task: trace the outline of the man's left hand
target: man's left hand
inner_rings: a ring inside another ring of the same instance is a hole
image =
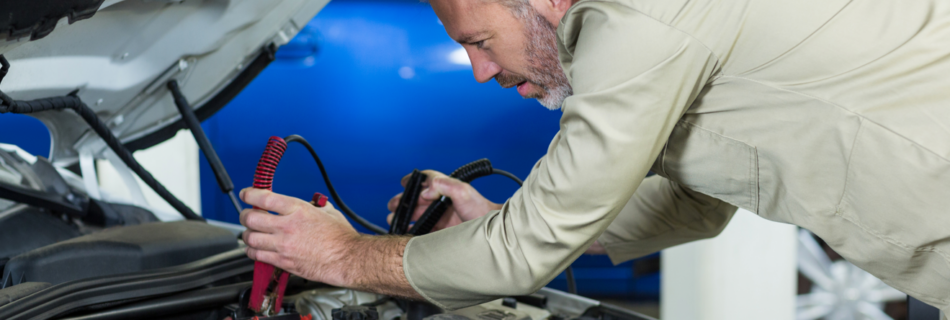
[[[360,235],[340,212],[328,203],[325,207],[319,208],[303,200],[274,193],[268,190],[248,188],[241,191],[241,197],[244,202],[262,209],[246,209],[241,212],[240,221],[247,229],[243,234],[243,240],[248,245],[247,254],[251,259],[267,263],[304,278],[337,286],[348,286],[350,279],[344,264]],[[266,211],[277,213],[277,215],[271,214]]]

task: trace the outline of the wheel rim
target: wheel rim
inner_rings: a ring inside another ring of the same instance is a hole
[[[883,310],[886,303],[906,300],[905,294],[891,287],[872,275],[845,260],[832,261],[811,233],[804,229],[799,229],[798,265],[799,273],[813,283],[811,291],[797,296],[797,319],[802,320],[820,319],[833,320],[892,320]]]

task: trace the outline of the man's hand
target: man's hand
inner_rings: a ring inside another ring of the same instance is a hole
[[[411,221],[415,222],[425,211],[430,204],[444,195],[452,199],[453,204],[446,212],[432,230],[439,230],[454,226],[466,221],[472,220],[483,216],[492,210],[501,210],[502,204],[493,203],[481,195],[469,184],[433,170],[426,170],[422,172],[428,177],[422,184],[423,190],[420,195],[417,206],[412,215]],[[389,212],[394,212],[399,204],[403,193],[399,193],[388,202]],[[401,184],[405,187],[412,174],[402,177]],[[394,214],[390,213],[387,219],[390,224]]]
[[[339,211],[328,203],[326,207],[318,208],[303,200],[274,193],[267,190],[248,188],[241,191],[241,197],[244,202],[262,209],[246,209],[241,212],[240,222],[248,228],[242,236],[247,246],[247,255],[254,260],[268,263],[300,277],[337,286],[411,298],[422,299],[411,287],[405,277],[402,265],[402,256],[409,237],[376,237],[359,234]],[[277,216],[266,211],[276,212]]]

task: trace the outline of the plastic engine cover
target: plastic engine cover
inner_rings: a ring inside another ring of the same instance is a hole
[[[233,233],[225,229],[194,221],[180,221],[165,223],[156,223],[114,228],[35,249],[11,258],[4,268],[1,288],[25,282],[46,282],[54,285],[69,281],[93,277],[134,272],[183,264],[236,248],[238,243]]]

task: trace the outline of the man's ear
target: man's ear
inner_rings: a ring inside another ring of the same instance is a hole
[[[567,10],[578,0],[546,0],[551,3],[552,7],[554,7],[556,11],[560,12],[562,16],[567,12]]]
[[[556,27],[558,26],[560,20],[577,0],[530,0],[531,3],[537,11]]]

